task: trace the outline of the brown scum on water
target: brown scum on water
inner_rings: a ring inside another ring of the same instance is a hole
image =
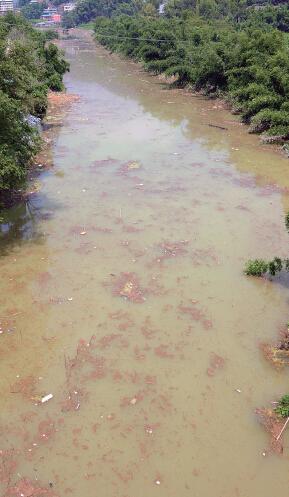
[[[210,362],[210,364],[207,370],[207,375],[210,376],[214,376],[217,370],[222,369],[224,368],[226,361],[224,358],[219,355],[218,355],[215,353],[211,353]]]
[[[260,348],[263,353],[265,358],[270,362],[273,367],[277,369],[281,369],[285,366],[289,366],[289,331],[288,327],[286,327],[281,329],[279,333],[279,337],[280,337],[278,342],[272,344],[268,343],[261,343]]]
[[[270,451],[277,454],[283,454],[283,438],[284,432],[282,431],[284,427],[285,422],[283,418],[279,416],[271,409],[261,408],[257,408],[255,412],[257,416],[258,421],[262,424],[266,431],[270,436],[270,440],[269,445]]]
[[[41,485],[38,481],[32,481],[25,478],[21,478],[18,483],[13,486],[8,488],[6,493],[5,493],[4,497],[58,497],[51,486],[53,484],[49,484],[46,486]]]
[[[71,94],[67,94],[63,92],[50,92],[48,94],[48,107],[46,116],[43,123],[43,129],[41,134],[42,142],[42,146],[40,151],[34,159],[35,166],[41,165],[42,168],[49,168],[53,166],[52,144],[55,138],[55,130],[63,125],[63,120],[67,111],[72,104],[79,101],[80,97],[77,95]]]
[[[118,278],[117,278],[113,287],[113,295],[123,297],[130,301],[134,303],[142,303],[146,300],[144,294],[145,296],[145,290],[141,286],[138,278],[136,273],[130,272],[124,272],[120,274]]]

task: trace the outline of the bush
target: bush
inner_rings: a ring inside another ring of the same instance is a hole
[[[268,270],[268,263],[264,260],[260,259],[256,259],[254,260],[250,260],[246,263],[244,271],[245,274],[251,276],[255,276],[260,277],[264,275]]]
[[[288,418],[289,416],[289,395],[287,394],[286,394],[279,400],[278,404],[275,408],[274,411],[280,416],[284,418]]]
[[[239,23],[215,20],[211,22],[212,12],[221,8],[221,2],[211,0],[203,2],[201,11],[206,10],[206,19],[192,15],[176,13],[179,3],[187,5],[186,0],[178,0],[178,3],[168,3],[169,16],[160,18],[143,16],[139,14],[133,16],[121,15],[112,19],[97,20],[95,24],[96,39],[110,50],[119,52],[144,63],[146,69],[158,73],[163,72],[168,75],[174,75],[179,86],[189,85],[196,90],[208,94],[227,94],[233,105],[241,114],[244,122],[251,124],[250,132],[263,132],[272,129],[269,135],[286,135],[289,124],[289,60],[288,41],[284,34],[262,23]],[[200,5],[198,1],[193,9],[196,13]],[[242,15],[240,10],[238,16]]]
[[[270,261],[266,261],[262,259],[249,260],[245,266],[244,272],[246,275],[255,276],[259,277],[262,276],[268,272],[271,276],[275,276],[277,272],[281,272],[283,270],[289,271],[289,258],[284,259],[278,258],[280,257],[276,257]],[[285,217],[285,225],[288,232],[289,232],[289,211]]]
[[[47,35],[35,30],[22,16],[10,14],[0,18],[0,200],[4,191],[14,190],[19,187],[26,177],[27,170],[34,155],[39,148],[40,141],[37,129],[29,125],[26,117],[30,114],[42,117],[45,112],[47,105],[47,94],[49,89],[58,90],[63,88],[62,79],[63,75],[68,69],[68,65],[57,47],[51,43],[46,47]]]

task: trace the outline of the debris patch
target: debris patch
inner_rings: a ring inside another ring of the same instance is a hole
[[[264,427],[266,431],[270,436],[270,440],[269,444],[271,452],[278,454],[283,454],[283,432],[282,432],[284,425],[284,419],[277,415],[273,410],[264,408],[258,408],[255,412],[257,416],[258,420]]]
[[[223,369],[225,365],[225,359],[219,355],[215,353],[212,353],[211,356],[210,361],[210,365],[207,371],[208,376],[213,376],[216,374],[217,370]]]
[[[144,295],[145,291],[141,288],[140,283],[136,274],[132,272],[126,273],[121,273],[114,285],[113,291],[113,295],[123,297],[132,302],[137,303],[142,303],[146,300]]]

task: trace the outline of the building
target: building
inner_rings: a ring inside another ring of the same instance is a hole
[[[61,16],[58,12],[57,8],[49,7],[48,8],[44,10],[41,16],[41,18],[47,25],[50,24],[52,25],[61,23]]]
[[[14,5],[13,0],[0,0],[0,15],[4,15],[8,12],[14,11]]]
[[[61,15],[57,13],[58,14],[53,14],[51,17],[51,21],[57,24],[57,23],[61,23]]]
[[[58,13],[56,8],[52,8],[48,7],[50,8],[45,9],[42,14],[41,18],[45,20],[51,20],[51,19],[53,15],[57,15]]]
[[[63,7],[63,11],[66,12],[70,12],[74,10],[76,6],[74,3],[66,3],[68,4],[64,4]]]

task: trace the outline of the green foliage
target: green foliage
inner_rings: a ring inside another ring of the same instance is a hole
[[[148,3],[143,0],[129,0],[131,1],[123,0],[80,0],[73,11],[64,13],[62,23],[63,27],[67,29],[96,19],[98,17],[107,17],[109,18],[115,15],[127,14],[128,15],[133,15],[142,10],[142,8]],[[150,11],[151,13],[151,7],[149,7]]]
[[[41,116],[45,113],[47,105],[47,94],[49,89],[58,90],[63,89],[62,78],[64,73],[68,70],[68,66],[58,48],[50,43],[46,44],[51,35],[38,32],[22,17],[18,15],[9,14],[0,18],[0,201],[3,192],[13,190],[19,187],[26,177],[27,169],[32,158],[39,148],[40,140],[37,128],[30,125],[27,116],[31,114],[37,116]]]
[[[47,4],[43,3],[27,3],[21,10],[22,13],[25,18],[30,19],[39,19],[41,16],[44,10],[47,6]]]
[[[268,273],[272,276],[274,276],[279,272],[283,270],[289,272],[289,258],[284,259],[278,258],[280,257],[276,257],[270,261],[266,261],[262,259],[248,260],[245,266],[244,273],[247,275],[260,277]],[[289,211],[285,217],[285,225],[288,232],[289,232]]]
[[[44,51],[45,63],[45,75],[47,82],[49,88],[54,91],[60,91],[64,89],[64,86],[62,82],[62,78],[65,73],[69,70],[69,64],[65,60],[56,45],[49,43],[49,45],[45,47]]]
[[[265,260],[261,259],[256,259],[254,260],[249,260],[246,264],[244,271],[245,274],[251,276],[255,276],[260,277],[264,275],[268,270],[268,264]]]
[[[36,132],[25,120],[22,112],[17,102],[0,90],[0,190],[10,190],[19,186],[26,176],[26,167],[30,160],[38,149],[39,143],[39,138]]]
[[[182,17],[190,15],[197,15],[206,19],[222,19],[240,25],[246,24],[249,27],[271,26],[285,32],[289,32],[289,8],[288,1],[279,2],[274,0],[169,0],[165,7],[165,13],[166,17]]]
[[[275,413],[284,418],[288,418],[289,416],[289,395],[287,394],[286,394],[279,400],[278,405],[274,408]]]
[[[270,136],[277,136],[285,140],[289,135],[289,53],[287,36],[267,24],[240,22],[244,8],[248,6],[248,2],[235,1],[221,2],[214,0],[178,0],[168,4],[169,15],[164,17],[145,16],[140,14],[132,16],[122,15],[108,19],[99,18],[95,24],[96,39],[109,49],[143,62],[146,69],[155,73],[163,73],[175,76],[177,86],[189,85],[196,90],[212,95],[226,94],[234,107],[239,111],[244,122],[251,124],[250,132],[266,132]],[[221,8],[221,15],[211,14]],[[180,5],[187,9],[183,12]],[[209,21],[213,16],[215,21]],[[187,14],[191,8],[191,15]]]
[[[281,110],[278,110],[267,108],[261,110],[254,116],[253,116],[251,120],[252,124],[257,125],[261,131],[268,130],[273,127],[282,126],[282,130],[286,132],[286,127],[289,127],[289,113],[285,112]],[[274,132],[271,134],[275,134],[275,130]]]
[[[45,31],[44,34],[46,40],[49,41],[57,39],[59,39],[59,35],[57,31],[53,29],[49,29]]]
[[[277,272],[281,272],[283,269],[289,272],[289,259],[281,259],[278,257],[276,257],[270,261],[266,261],[262,259],[248,260],[245,266],[244,273],[249,276],[254,276],[261,277],[267,273],[271,275],[271,276],[275,276]]]
[[[269,261],[268,266],[268,270],[271,276],[275,276],[276,273],[281,271],[283,267],[283,264],[281,259],[277,257],[276,257],[271,261]]]

